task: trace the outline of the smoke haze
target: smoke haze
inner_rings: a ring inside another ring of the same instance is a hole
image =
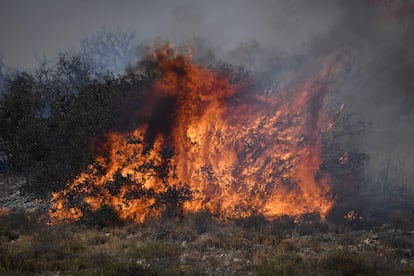
[[[189,45],[194,47],[196,60],[203,62],[224,61],[239,65],[278,82],[281,89],[288,87],[299,78],[316,71],[324,60],[337,56],[346,56],[347,64],[341,71],[333,96],[336,103],[345,103],[345,110],[355,113],[355,120],[372,122],[373,126],[353,143],[371,156],[369,169],[373,176],[378,175],[388,161],[399,167],[408,179],[414,176],[411,169],[414,164],[414,37],[414,1],[330,1],[326,0],[308,1],[103,1],[94,0],[74,1],[16,1],[6,0],[1,2],[0,31],[0,52],[4,53],[4,63],[13,68],[30,68],[36,66],[36,57],[50,56],[70,48],[77,47],[81,37],[95,33],[103,28],[136,30],[138,42],[150,42],[157,38],[170,40],[179,45]]]

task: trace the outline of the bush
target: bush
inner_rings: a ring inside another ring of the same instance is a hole
[[[80,57],[67,54],[63,54],[57,63],[49,67],[43,66],[33,73],[23,72],[17,74],[9,79],[5,93],[0,96],[0,154],[5,154],[6,164],[9,170],[29,176],[29,180],[25,186],[26,190],[42,195],[47,194],[51,191],[60,190],[84,168],[93,161],[94,154],[93,141],[99,141],[105,133],[114,129],[122,131],[140,122],[139,116],[134,116],[144,103],[142,99],[142,92],[147,86],[148,80],[138,80],[130,76],[116,78],[107,76],[100,81],[91,78],[91,72],[86,61]]]
[[[76,275],[82,276],[97,275],[106,275],[110,276],[125,275],[151,275],[151,270],[145,268],[138,265],[131,264],[127,264],[120,262],[109,262],[111,263],[106,263],[91,271],[77,273]]]
[[[336,252],[332,253],[323,260],[322,265],[323,270],[326,274],[331,275],[344,275],[342,276],[351,275],[371,275],[375,273],[376,269],[367,265],[367,260],[361,256],[347,251],[337,250]]]
[[[181,248],[175,243],[167,241],[152,241],[146,244],[139,244],[128,249],[127,253],[134,261],[142,264],[151,270],[152,272],[157,274],[165,272],[166,270],[175,268],[179,262],[181,252]]]
[[[103,205],[101,208],[95,211],[88,210],[84,210],[84,214],[79,223],[83,223],[87,225],[97,227],[101,230],[103,227],[114,226],[119,226],[123,224],[123,222],[119,219],[118,215],[112,207],[112,206],[107,205]]]

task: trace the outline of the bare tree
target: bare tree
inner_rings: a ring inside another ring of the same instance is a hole
[[[128,64],[134,61],[137,53],[136,40],[136,34],[132,31],[124,31],[120,29],[114,30],[107,30],[103,29],[95,34],[90,36],[85,37],[81,40],[79,54],[90,61],[92,71],[94,71],[98,78],[99,78],[107,74],[108,72],[116,74],[122,74]]]
[[[6,67],[3,60],[3,56],[1,52],[0,55],[0,95],[5,92],[5,88],[6,72]]]

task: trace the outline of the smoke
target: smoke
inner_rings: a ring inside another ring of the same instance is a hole
[[[140,41],[153,41],[157,37],[194,48],[194,58],[197,62],[208,63],[223,61],[242,66],[277,84],[279,89],[288,88],[305,76],[318,71],[324,61],[337,57],[346,57],[347,65],[342,68],[332,99],[339,104],[345,103],[345,110],[355,114],[355,120],[373,122],[372,128],[353,141],[354,145],[371,156],[370,169],[372,175],[378,175],[388,161],[396,160],[410,168],[414,163],[414,53],[412,30],[414,26],[414,1],[390,0],[372,0],[360,1],[338,0],[291,1],[267,0],[256,1],[242,0],[231,0],[193,1],[187,0],[165,1],[126,1],[121,2],[92,0],[78,1],[61,1],[57,4],[50,0],[21,2],[5,1],[0,23],[0,29],[6,64],[13,56],[22,64],[27,59],[27,52],[45,54],[56,52],[56,48],[70,47],[84,35],[92,34],[104,27],[121,27],[135,30]],[[414,178],[414,173],[407,169],[403,172]]]
[[[211,62],[215,60],[223,60],[236,65],[241,65],[279,84],[280,90],[289,87],[302,77],[317,72],[323,62],[331,57],[346,56],[347,64],[341,71],[332,100],[339,104],[344,103],[347,111],[353,113],[355,121],[371,122],[373,127],[352,141],[356,148],[369,154],[371,158],[367,172],[376,180],[390,161],[397,167],[404,165],[398,174],[404,174],[407,180],[414,176],[410,169],[414,164],[414,39],[412,33],[414,26],[414,1],[320,1],[235,1],[180,4],[174,10],[171,31],[177,41],[186,42],[195,47],[195,59],[201,62]],[[411,183],[389,183],[399,185]]]

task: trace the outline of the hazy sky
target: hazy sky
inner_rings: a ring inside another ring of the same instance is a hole
[[[153,1],[64,0],[0,0],[0,50],[4,56],[6,63],[20,68],[34,65],[34,56],[48,56],[78,45],[79,41],[83,36],[95,33],[103,28],[113,29],[118,28],[136,30],[139,39],[148,40],[157,37],[182,42],[198,35],[206,39],[211,46],[224,51],[237,47],[238,43],[255,40],[265,47],[271,47],[283,50],[298,50],[317,36],[326,34],[342,19],[343,13],[341,6],[331,1],[318,1],[311,5],[303,1],[193,1],[177,0]]]
[[[202,54],[210,51],[217,58],[236,63],[265,72],[275,79],[287,82],[295,80],[299,74],[316,72],[320,62],[323,58],[342,53],[349,56],[349,67],[343,73],[334,95],[346,104],[361,120],[374,122],[373,130],[365,135],[358,143],[373,155],[395,155],[411,161],[406,164],[414,164],[414,1],[406,0],[233,0],[196,1],[184,0],[147,1],[104,0],[0,0],[0,48],[5,64],[20,69],[36,66],[36,57],[53,56],[58,52],[76,48],[81,38],[95,33],[103,28],[112,29],[135,30],[139,41],[151,41],[158,37],[171,40],[177,44],[197,40],[197,51]]]

